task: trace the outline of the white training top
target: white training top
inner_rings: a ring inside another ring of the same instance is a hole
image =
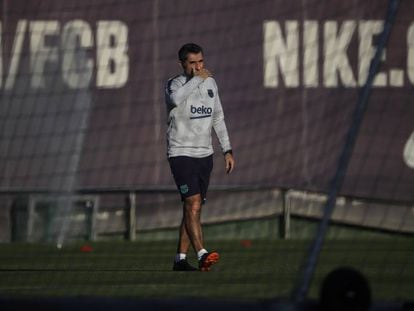
[[[223,154],[231,149],[231,147],[224,119],[224,115],[220,100],[216,83],[214,79],[210,77],[205,80],[199,76],[195,76],[189,79],[186,75],[182,74],[168,80],[165,93],[168,117],[167,144],[167,151],[168,157],[183,156],[188,156],[198,158],[205,157],[213,154],[212,139],[211,131],[213,127],[218,138]]]

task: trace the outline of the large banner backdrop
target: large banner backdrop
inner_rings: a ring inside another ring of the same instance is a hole
[[[173,182],[166,157],[164,87],[167,79],[181,72],[176,53],[183,43],[196,42],[205,48],[205,66],[212,71],[217,82],[237,165],[234,175],[225,176],[220,149],[215,138],[215,167],[210,184],[228,186],[272,186],[326,192],[335,172],[361,88],[365,82],[386,14],[388,1],[302,1],[192,0],[126,1],[2,0],[0,4],[0,91],[0,189],[43,189],[66,190],[114,187],[146,188],[172,186]],[[363,197],[410,201],[414,200],[414,1],[402,1],[382,58],[382,64],[374,83],[368,106],[341,193]]]

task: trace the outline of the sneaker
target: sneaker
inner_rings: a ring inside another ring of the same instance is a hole
[[[202,271],[209,271],[212,265],[218,262],[219,258],[219,254],[217,252],[213,251],[214,252],[209,252],[204,254],[199,261],[199,270]]]
[[[183,259],[177,262],[174,262],[173,269],[173,271],[197,271],[198,269],[190,265],[186,259]]]

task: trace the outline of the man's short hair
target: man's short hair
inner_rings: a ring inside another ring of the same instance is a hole
[[[194,43],[188,43],[184,45],[183,45],[178,52],[178,57],[181,62],[183,62],[186,60],[189,53],[195,53],[193,54],[203,53],[203,51],[202,47]]]

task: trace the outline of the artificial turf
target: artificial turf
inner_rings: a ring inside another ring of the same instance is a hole
[[[206,241],[208,246],[220,252],[221,258],[218,264],[214,266],[210,272],[173,272],[171,268],[176,244],[170,241],[104,242],[69,242],[59,249],[53,244],[34,244],[20,243],[0,244],[0,295],[4,297],[69,297],[73,296],[155,298],[202,298],[248,300],[256,300],[278,298],[289,298],[300,275],[300,267],[307,253],[310,241],[300,240],[245,240]],[[393,239],[327,240],[320,256],[309,293],[309,298],[317,298],[322,280],[333,269],[340,266],[349,266],[357,269],[363,273],[370,284],[373,300],[386,301],[413,300],[414,296],[414,247],[413,238],[400,238]],[[191,254],[189,258],[190,263],[196,265],[195,257]],[[91,248],[81,249],[86,244]]]

